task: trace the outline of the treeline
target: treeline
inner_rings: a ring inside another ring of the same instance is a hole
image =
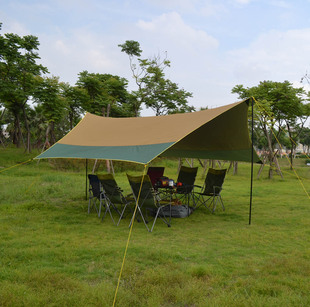
[[[156,115],[161,115],[179,112],[187,112],[195,110],[188,103],[187,98],[193,96],[165,77],[165,69],[171,65],[166,56],[162,59],[159,55],[149,59],[141,59],[141,51],[139,42],[127,41],[119,46],[128,56],[131,70],[137,87],[135,91],[128,91],[128,80],[119,76],[107,73],[103,74],[83,71],[78,74],[77,81],[73,86],[68,83],[59,81],[59,77],[49,75],[48,68],[37,63],[40,59],[38,52],[39,42],[37,37],[30,35],[22,37],[12,33],[0,35],[0,141],[3,146],[7,143],[11,143],[19,147],[24,146],[28,153],[33,147],[42,148],[49,147],[62,137],[76,125],[87,111],[102,116],[122,117],[139,116],[143,106],[153,109]]]
[[[38,52],[39,42],[37,37],[30,35],[21,37],[12,33],[0,35],[0,141],[2,145],[11,143],[19,147],[24,146],[28,152],[34,147],[43,149],[53,144],[73,128],[86,112],[108,117],[126,117],[139,116],[142,107],[151,108],[157,116],[180,112],[190,112],[195,110],[188,103],[188,98],[193,95],[165,77],[165,70],[171,66],[166,54],[145,59],[141,58],[142,51],[139,42],[129,40],[119,45],[120,51],[125,53],[129,60],[129,67],[137,89],[128,91],[128,80],[122,77],[110,74],[92,73],[85,71],[79,72],[75,85],[59,81],[59,77],[49,75],[48,68],[37,63],[40,59]],[[310,147],[310,130],[306,125],[310,113],[309,94],[303,87],[297,88],[287,81],[282,82],[264,81],[255,86],[247,89],[242,85],[237,85],[231,90],[242,99],[249,97],[255,97],[254,111],[254,145],[264,153],[263,159],[270,164],[270,170],[277,164],[277,156],[281,149],[278,145],[278,141],[283,148],[291,148],[291,159],[298,143]],[[309,81],[307,74],[302,81]]]
[[[293,166],[293,159],[297,145],[300,143],[307,147],[307,152],[309,152],[310,140],[310,129],[305,126],[310,114],[310,106],[309,101],[310,97],[310,93],[305,91],[303,87],[294,87],[293,84],[287,81],[282,82],[264,81],[255,86],[250,88],[246,88],[242,85],[237,85],[232,89],[232,93],[238,94],[240,99],[250,97],[254,97],[254,133],[253,138],[256,149],[260,150],[263,162],[269,164],[269,175],[270,179],[275,168],[282,177],[282,175],[277,158],[281,154],[283,149],[289,150],[291,169]]]

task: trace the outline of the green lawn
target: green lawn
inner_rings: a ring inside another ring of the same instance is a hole
[[[250,164],[239,164],[239,174],[235,176],[230,171],[226,178],[222,195],[227,211],[217,210],[213,216],[201,207],[186,219],[173,219],[171,229],[158,220],[152,233],[148,233],[142,222],[134,224],[115,306],[310,306],[310,201],[295,175],[286,165],[285,161],[281,161],[285,176],[283,180],[276,175],[272,181],[267,179],[267,167],[259,180],[254,179],[252,226],[248,226],[250,175]],[[36,154],[26,155],[16,149],[0,149],[0,302],[0,306],[112,306],[118,278],[129,232],[129,217],[124,218],[119,227],[114,226],[110,218],[106,218],[102,223],[94,213],[88,215],[85,197],[85,172],[82,161],[49,161],[33,162],[1,172],[6,168],[27,160]],[[129,193],[129,187],[126,177],[126,170],[130,173],[141,173],[143,166],[134,166],[124,163],[115,165],[117,182]],[[296,161],[296,170],[302,178],[306,190],[310,193],[310,169],[301,159]],[[165,174],[172,178],[177,177],[177,160],[158,160],[156,164],[166,166]],[[200,166],[197,183],[202,182],[202,171]],[[257,175],[258,165],[253,171]]]

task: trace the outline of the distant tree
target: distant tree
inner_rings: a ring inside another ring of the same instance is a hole
[[[30,151],[30,133],[29,120],[27,112],[28,103],[32,95],[35,88],[35,77],[48,72],[46,67],[35,63],[40,58],[36,50],[38,50],[39,42],[37,37],[30,35],[21,37],[15,34],[11,33],[10,34],[0,35],[0,103],[14,116],[13,143],[19,146],[22,140],[22,119],[27,135],[27,141],[25,145],[28,152]]]
[[[304,147],[305,148],[307,149],[307,153],[309,154],[310,148],[310,128],[303,127],[299,136],[300,142]]]
[[[84,111],[83,107],[87,104],[89,97],[86,90],[83,88],[75,86],[71,86],[70,84],[66,83],[62,83],[61,85],[60,83],[61,93],[62,97],[64,98],[66,102],[65,105],[67,109],[67,115],[69,122],[69,129],[72,130],[72,129],[78,122],[81,118],[81,114],[82,115]]]
[[[259,102],[259,106],[255,106],[255,115],[258,126],[264,133],[268,146],[268,160],[270,164],[269,173],[269,178],[272,178],[273,164],[276,164],[277,168],[279,169],[278,163],[277,163],[275,147],[276,141],[284,131],[285,127],[291,138],[291,150],[294,150],[296,139],[295,131],[304,124],[306,116],[305,112],[304,97],[305,93],[302,88],[294,88],[292,84],[287,81],[281,82],[264,81],[259,83],[259,85],[249,88],[244,88],[243,85],[237,85],[232,89],[232,93],[237,93],[241,99],[253,96]]]
[[[45,135],[45,141],[44,146],[48,147],[56,142],[57,139],[55,135],[55,124],[60,123],[63,118],[64,118],[66,110],[66,102],[61,95],[59,79],[60,78],[52,76],[54,77],[37,78],[36,83],[36,89],[34,93],[34,98],[40,107],[41,112],[44,117],[47,124]]]
[[[130,95],[127,90],[128,81],[124,78],[118,76],[107,74],[90,73],[86,71],[84,71],[79,74],[79,78],[76,84],[77,86],[86,90],[89,98],[84,104],[83,108],[87,111],[99,115],[104,116],[123,117],[132,116]]]
[[[139,42],[128,40],[123,44],[119,44],[121,51],[126,53],[129,58],[131,71],[138,89],[132,93],[135,99],[134,106],[136,116],[138,116],[143,102],[147,108],[151,108],[155,112],[156,116],[179,112],[189,112],[194,110],[194,107],[188,105],[187,98],[192,97],[192,93],[191,93],[179,88],[177,84],[168,79],[165,78],[164,70],[168,67],[170,67],[170,62],[166,56],[162,59],[160,55],[147,59],[142,59],[140,58],[142,51]]]

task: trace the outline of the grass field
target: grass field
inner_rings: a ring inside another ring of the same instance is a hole
[[[252,225],[248,226],[249,212],[250,164],[240,164],[238,176],[228,172],[222,194],[227,211],[218,210],[212,215],[201,207],[186,219],[173,219],[171,229],[160,221],[156,223],[153,233],[148,233],[142,222],[134,224],[115,306],[310,306],[310,200],[292,171],[281,160],[285,176],[283,180],[277,176],[272,180],[267,179],[267,167],[259,180],[255,178],[253,198]],[[112,306],[118,278],[129,232],[129,217],[125,218],[117,228],[108,217],[102,223],[94,213],[88,215],[85,197],[85,172],[82,161],[62,162],[58,165],[49,161],[34,162],[2,171],[9,167],[33,157],[15,149],[0,149],[0,306]],[[121,164],[117,167],[116,181],[129,193],[129,187],[126,177],[126,170],[130,173],[141,173],[144,167]],[[310,193],[310,169],[301,159],[296,161],[296,171],[301,176],[306,190]],[[177,161],[161,160],[156,163],[166,167],[165,174],[174,179],[177,175]],[[196,183],[202,182],[201,168]],[[253,170],[257,174],[258,166]]]

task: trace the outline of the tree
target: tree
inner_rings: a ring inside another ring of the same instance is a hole
[[[104,116],[123,117],[132,116],[133,114],[131,110],[130,96],[127,90],[128,81],[124,78],[118,76],[107,74],[90,73],[86,71],[84,71],[79,74],[79,78],[76,84],[77,86],[86,90],[89,98],[84,104],[83,108],[87,111],[99,115]]]
[[[34,95],[35,100],[41,108],[42,115],[43,115],[47,124],[44,147],[48,147],[52,144],[56,142],[55,129],[55,123],[59,123],[64,117],[66,108],[65,99],[61,98],[59,78],[57,77],[46,77],[44,78],[38,77],[36,81],[36,89]]]
[[[135,115],[138,116],[143,102],[147,108],[151,108],[155,112],[156,116],[179,112],[190,112],[194,110],[194,107],[188,105],[187,98],[192,97],[192,93],[188,92],[183,89],[179,89],[178,85],[170,80],[165,78],[164,70],[168,67],[170,67],[170,62],[165,54],[164,60],[159,55],[148,59],[142,59],[140,58],[142,51],[138,42],[130,40],[128,40],[123,44],[119,44],[120,50],[128,55],[130,63],[130,67],[133,77],[138,88],[136,91],[133,91],[133,95],[135,99],[134,105]]]
[[[69,122],[69,129],[72,130],[73,128],[78,122],[81,118],[81,115],[84,111],[83,106],[85,106],[88,100],[88,96],[87,91],[83,88],[75,86],[71,86],[70,84],[66,83],[62,83],[61,85],[60,83],[62,97],[64,98],[66,102],[65,105],[67,109],[67,114]]]
[[[299,136],[300,140],[300,142],[304,147],[305,153],[306,151],[308,155],[309,154],[310,148],[310,129],[305,127],[303,127]]]
[[[259,83],[259,85],[251,88],[244,88],[243,85],[237,85],[232,89],[232,93],[237,93],[241,99],[253,96],[258,101],[259,105],[255,106],[255,114],[256,122],[265,135],[268,146],[268,154],[267,158],[270,164],[269,173],[269,178],[272,178],[273,167],[274,163],[280,172],[276,156],[275,145],[280,136],[286,130],[291,138],[292,152],[294,148],[294,142],[296,142],[296,137],[293,132],[300,126],[304,124],[305,117],[304,92],[303,88],[294,88],[292,84],[287,81],[281,82],[264,81]]]
[[[14,117],[13,143],[19,146],[22,140],[21,118],[23,118],[25,128],[27,132],[27,141],[25,145],[28,152],[30,151],[30,133],[29,120],[27,114],[28,101],[29,101],[33,93],[35,86],[35,77],[48,72],[46,68],[36,63],[37,60],[40,59],[36,50],[38,50],[39,42],[37,37],[30,35],[21,37],[15,34],[11,33],[10,34],[0,35],[0,99],[1,103]]]

